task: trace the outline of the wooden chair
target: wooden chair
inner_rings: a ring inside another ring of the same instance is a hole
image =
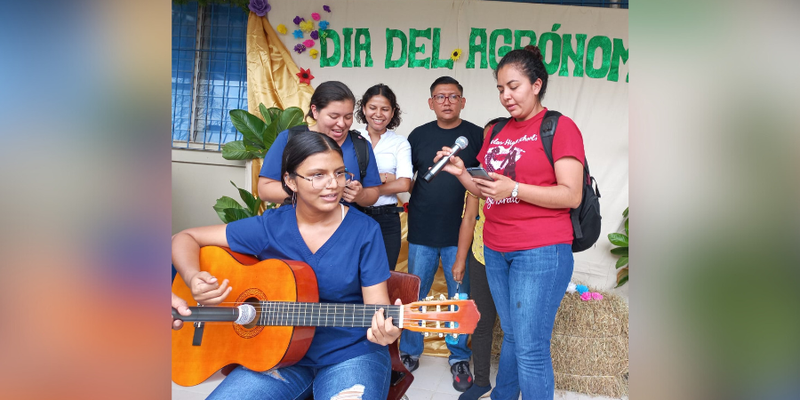
[[[419,297],[420,283],[420,278],[415,275],[403,272],[391,271],[391,275],[387,283],[389,298],[392,303],[399,298],[404,305],[413,302],[418,301]],[[389,345],[390,356],[392,361],[392,372],[391,383],[387,400],[401,400],[414,379],[413,375],[409,372],[401,361],[398,347],[399,343],[399,339]]]
[[[419,300],[420,280],[418,276],[404,272],[390,271],[391,275],[387,282],[387,286],[390,302],[393,304],[398,297],[404,305]],[[414,379],[413,375],[408,371],[400,359],[399,348],[399,339],[389,345],[390,356],[392,363],[392,373],[387,400],[400,400],[404,398],[405,393],[412,383]],[[312,400],[314,396],[308,398],[307,400]]]

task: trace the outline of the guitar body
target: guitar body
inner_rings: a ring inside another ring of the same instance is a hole
[[[198,385],[226,365],[239,364],[255,371],[262,371],[294,364],[305,355],[313,339],[314,327],[236,325],[232,322],[205,322],[202,329],[198,329],[195,324],[186,322],[181,330],[172,330],[172,380],[182,386]],[[228,279],[233,290],[222,304],[235,306],[252,301],[319,302],[316,277],[312,268],[303,262],[270,259],[262,261],[233,252],[226,248],[208,246],[200,249],[200,268],[221,280]],[[179,276],[173,282],[173,292],[191,305],[195,305],[189,288]]]

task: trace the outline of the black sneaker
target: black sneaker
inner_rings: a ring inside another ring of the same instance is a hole
[[[473,385],[473,377],[470,371],[469,367],[469,363],[466,361],[462,361],[456,363],[451,366],[451,372],[453,376],[453,386],[456,390],[460,392],[464,392],[468,389]]]
[[[409,355],[401,355],[401,360],[405,367],[407,368],[409,372],[413,372],[415,370],[419,367],[419,363],[418,359],[414,359]]]

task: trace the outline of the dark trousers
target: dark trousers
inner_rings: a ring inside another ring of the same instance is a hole
[[[398,212],[375,215],[370,216],[379,223],[382,233],[390,269],[395,270],[401,247],[401,226],[399,214]]]
[[[473,355],[475,385],[482,386],[490,385],[490,373],[491,353],[493,337],[493,329],[497,314],[494,302],[492,298],[487,279],[485,265],[476,260],[470,249],[469,256],[469,267],[471,283],[470,296],[475,302],[481,317],[473,334],[471,344]]]

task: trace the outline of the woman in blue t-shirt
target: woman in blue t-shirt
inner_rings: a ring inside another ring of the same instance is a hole
[[[274,258],[303,261],[312,267],[317,277],[320,303],[389,304],[386,282],[390,275],[380,229],[373,219],[340,203],[344,188],[352,176],[345,168],[341,150],[334,140],[324,135],[312,132],[291,137],[286,146],[281,171],[283,189],[292,199],[293,204],[265,211],[264,215],[235,221],[230,224],[187,229],[175,235],[172,241],[173,262],[180,275],[191,289],[194,299],[204,305],[217,305],[231,293],[228,280],[199,270],[199,249],[204,246],[226,246],[237,252],[256,255],[260,259]],[[391,373],[391,363],[387,346],[400,336],[400,329],[392,325],[391,319],[384,319],[382,309],[373,316],[371,328],[318,327],[307,353],[297,364],[264,372],[256,372],[240,366],[230,373],[212,393],[208,399],[290,399],[305,398],[312,393],[316,399],[326,399],[345,394],[354,394],[366,399],[387,398]]]
[[[381,181],[375,161],[375,156],[371,146],[365,145],[368,151],[365,177],[361,176],[354,144],[350,134],[356,100],[352,92],[344,83],[336,81],[327,81],[319,85],[311,97],[309,111],[306,116],[316,123],[312,128],[334,140],[342,150],[344,162],[348,171],[355,174],[355,178],[344,188],[343,199],[346,203],[365,207],[373,205],[379,197],[379,188]],[[279,134],[265,156],[258,182],[258,193],[261,200],[276,203],[283,203],[287,196],[281,185],[281,160],[290,132],[286,130]]]

